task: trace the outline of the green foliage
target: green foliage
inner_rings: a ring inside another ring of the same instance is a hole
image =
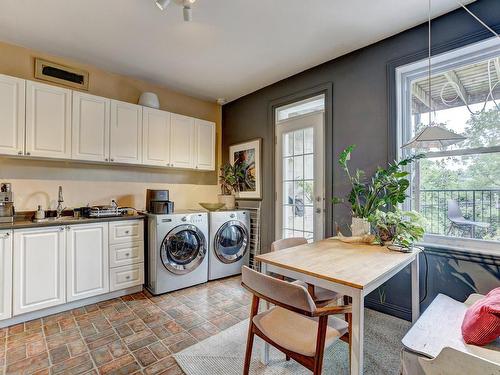
[[[230,195],[234,192],[238,192],[240,184],[244,179],[245,176],[244,171],[244,166],[240,163],[236,163],[233,165],[227,163],[222,165],[220,169],[219,181],[221,185],[222,194],[226,195]]]
[[[385,212],[380,210],[375,211],[370,217],[369,220],[376,229],[377,233],[377,238],[381,244],[388,241],[392,241],[394,244],[408,247],[412,245],[416,242],[422,239],[424,234],[425,220],[422,215],[415,211],[405,211],[395,208],[394,211]]]
[[[407,196],[406,191],[411,183],[406,177],[410,174],[403,169],[414,161],[423,157],[423,154],[412,155],[398,162],[390,163],[387,168],[378,168],[375,173],[368,182],[365,182],[365,172],[357,169],[352,174],[348,164],[351,154],[355,148],[355,145],[351,145],[339,154],[339,164],[347,176],[352,188],[347,197],[347,202],[351,205],[352,216],[360,218],[369,218],[372,214],[378,210],[395,206],[399,203],[403,203]],[[334,204],[345,203],[344,199],[336,197],[332,199]]]

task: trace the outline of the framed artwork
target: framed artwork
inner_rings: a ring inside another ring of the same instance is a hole
[[[239,198],[246,199],[262,199],[262,183],[261,160],[261,153],[262,139],[257,139],[229,146],[229,160],[231,165],[240,164],[243,166],[244,174],[244,178],[240,185]]]

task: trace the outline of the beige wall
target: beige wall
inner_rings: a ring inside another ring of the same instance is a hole
[[[54,207],[54,200],[57,200],[57,186],[63,185],[66,206],[70,207],[91,204],[106,204],[112,198],[117,198],[120,205],[130,205],[143,208],[146,188],[170,188],[171,198],[178,208],[196,208],[199,201],[217,201],[217,172],[176,171],[151,168],[95,165],[72,162],[42,161],[0,157],[0,181],[12,182],[15,199],[15,206],[18,211],[35,209],[38,204]],[[221,159],[221,107],[217,104],[184,95],[155,84],[101,70],[95,67],[13,45],[0,42],[0,73],[27,79],[34,80],[34,57],[41,57],[65,65],[81,68],[89,71],[89,93],[136,104],[141,93],[145,91],[151,91],[157,93],[160,99],[161,109],[216,122],[218,165]]]

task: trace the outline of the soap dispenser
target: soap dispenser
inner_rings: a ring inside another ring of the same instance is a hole
[[[42,208],[41,205],[38,205],[37,211],[35,213],[35,219],[37,220],[41,220],[45,218],[45,212]]]

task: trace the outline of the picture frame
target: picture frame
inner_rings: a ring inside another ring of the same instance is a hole
[[[231,165],[238,163],[245,163],[245,175],[244,182],[240,186],[239,199],[247,199],[262,200],[262,177],[261,160],[262,138],[258,138],[249,141],[231,145],[229,148],[229,161]]]

